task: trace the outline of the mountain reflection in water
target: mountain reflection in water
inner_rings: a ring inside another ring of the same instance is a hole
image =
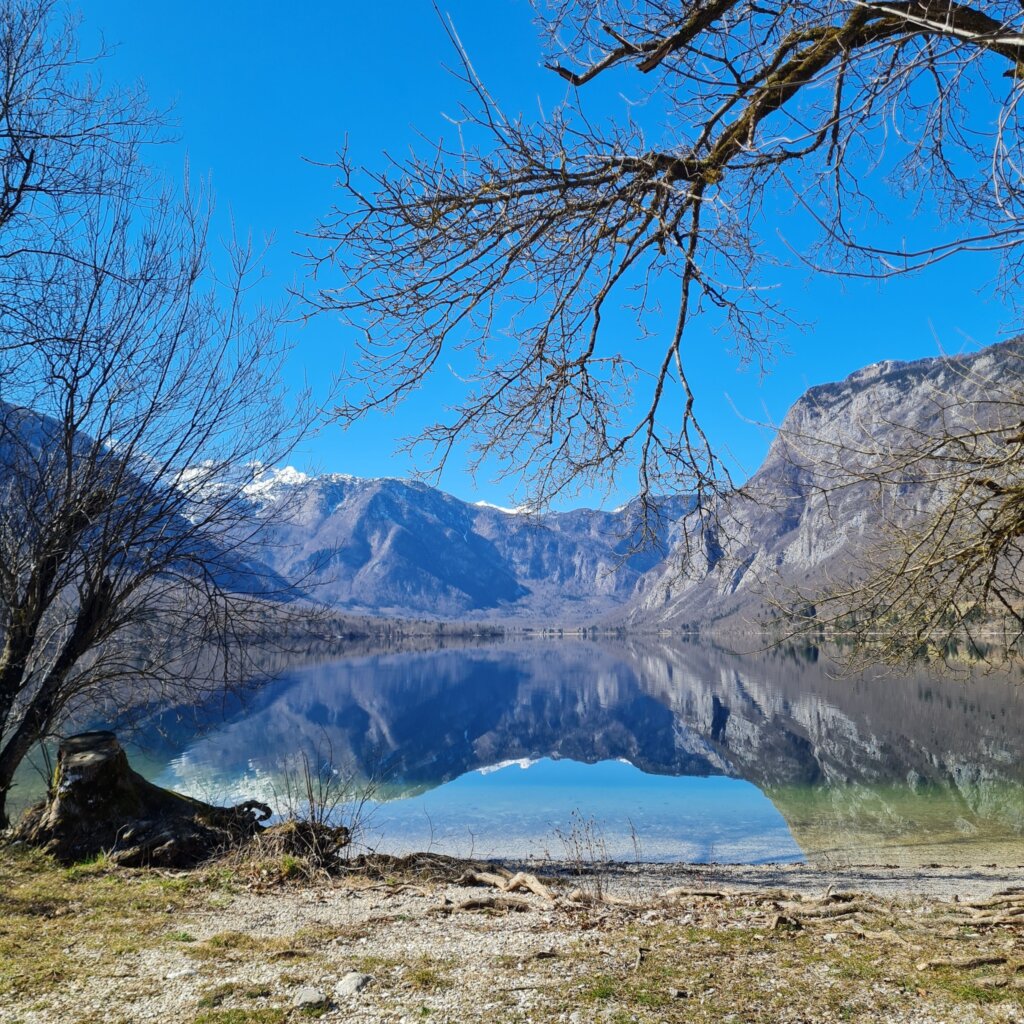
[[[158,781],[205,796],[263,796],[279,787],[278,765],[300,750],[387,780],[386,796],[371,822],[384,847],[432,845],[458,853],[563,854],[555,831],[569,829],[571,809],[599,822],[610,854],[625,857],[630,828],[635,826],[646,859],[740,860],[807,858],[826,865],[1019,863],[1024,825],[1024,690],[1008,678],[933,678],[923,671],[902,678],[838,677],[815,652],[781,651],[741,656],[696,643],[534,641],[340,660],[299,670],[264,688],[236,718],[180,746]],[[531,767],[484,772],[514,761]]]

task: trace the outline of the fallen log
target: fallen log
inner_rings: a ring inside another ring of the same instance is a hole
[[[446,899],[442,905],[434,908],[434,912],[446,915],[458,911],[485,911],[489,910],[501,912],[527,912],[535,908],[530,902],[520,897],[500,895],[473,897],[456,904]]]
[[[504,882],[501,888],[506,892],[514,892],[524,890],[529,891],[551,903],[556,903],[555,898],[550,889],[542,883],[535,875],[523,872],[518,872],[511,878]]]
[[[877,908],[862,901],[855,901],[836,904],[820,905],[793,903],[786,903],[778,905],[780,910],[798,917],[802,920],[829,920],[872,911]]]
[[[672,900],[688,898],[699,898],[726,899],[731,895],[729,892],[717,889],[701,888],[694,888],[682,886],[670,888],[661,893],[661,900]]]
[[[512,877],[510,873],[504,874],[498,874],[491,872],[470,870],[466,872],[457,880],[457,884],[462,885],[484,885],[499,888],[503,888],[507,880]]]
[[[503,874],[481,871],[468,871],[457,882],[461,885],[487,885],[498,889],[502,892],[530,891],[553,904],[557,901],[550,889],[541,882],[535,875],[520,871],[513,875],[507,873]]]

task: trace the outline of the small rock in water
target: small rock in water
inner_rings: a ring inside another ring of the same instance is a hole
[[[292,1007],[296,1009],[318,1009],[327,1006],[328,1002],[326,994],[321,990],[311,986],[303,986],[296,991],[292,1001]]]
[[[335,994],[340,997],[345,997],[352,996],[358,993],[369,984],[373,979],[371,975],[355,972],[349,972],[336,983],[335,990]]]

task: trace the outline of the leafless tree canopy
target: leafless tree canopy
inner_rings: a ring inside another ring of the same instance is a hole
[[[348,422],[401,399],[460,347],[471,349],[475,369],[457,406],[419,436],[442,465],[458,441],[469,438],[479,462],[490,456],[511,475],[526,471],[528,497],[538,504],[638,463],[641,497],[666,489],[712,493],[728,480],[701,428],[686,375],[687,337],[696,318],[710,318],[742,360],[765,360],[789,314],[771,286],[780,216],[793,212],[818,229],[815,242],[796,255],[814,267],[835,274],[885,276],[915,271],[963,250],[987,251],[996,269],[992,279],[1012,301],[1019,298],[1022,182],[1019,113],[1024,12],[1018,2],[955,3],[948,0],[701,0],[692,3],[651,0],[537,0],[549,69],[568,83],[565,104],[544,117],[506,117],[460,51],[468,100],[455,119],[455,139],[373,168],[355,167],[345,153],[338,160],[340,199],[310,238],[311,308],[331,311],[364,332],[361,354],[348,368],[349,400],[339,413]],[[903,242],[904,225],[889,232],[875,204],[892,198],[939,215],[946,228]],[[645,123],[606,117],[586,107],[589,86],[606,81],[646,104]],[[653,370],[640,368],[639,343],[662,352]]]
[[[139,92],[107,87],[101,77],[103,53],[85,54],[78,48],[76,20],[64,15],[62,6],[54,0],[13,0],[0,6],[0,151],[0,253],[8,258],[43,248],[52,254],[62,253],[71,259],[78,257],[70,238],[80,218],[83,200],[103,196],[139,200],[131,191],[136,183],[125,178],[123,167],[135,159],[140,146],[159,137],[162,125]]]
[[[0,20],[0,60],[3,196],[0,218],[0,822],[15,770],[33,745],[51,734],[69,713],[106,702],[110,708],[157,699],[171,686],[194,696],[242,675],[269,598],[282,597],[282,583],[247,558],[247,542],[257,528],[243,499],[256,461],[274,462],[289,450],[306,420],[286,406],[276,380],[284,351],[276,313],[251,301],[258,254],[247,244],[233,246],[217,276],[208,244],[209,205],[203,195],[177,195],[157,186],[141,162],[140,147],[159,125],[139,103],[90,86],[74,48],[73,26],[60,27],[50,3],[4,5]]]

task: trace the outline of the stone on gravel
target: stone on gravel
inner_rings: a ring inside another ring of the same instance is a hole
[[[328,1006],[328,998],[323,991],[312,986],[303,986],[296,991],[292,1001],[292,1007],[296,1009],[320,1009]]]
[[[371,975],[355,972],[349,972],[336,983],[335,990],[335,994],[342,998],[355,995],[368,985],[373,979]]]

